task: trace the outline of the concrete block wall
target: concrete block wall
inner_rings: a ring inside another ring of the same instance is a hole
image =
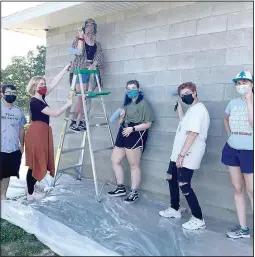
[[[201,203],[229,209],[235,209],[230,178],[226,168],[220,163],[221,151],[226,140],[226,135],[223,125],[224,110],[227,104],[236,95],[231,79],[242,69],[253,71],[253,3],[227,2],[166,2],[162,3],[150,3],[145,7],[101,17],[94,17],[98,24],[98,31],[97,40],[102,43],[105,59],[105,67],[102,72],[104,89],[113,93],[105,99],[108,113],[110,114],[121,105],[125,90],[125,83],[131,79],[137,79],[140,83],[145,96],[152,105],[155,113],[155,121],[150,131],[147,147],[142,159],[141,165],[143,178],[141,187],[149,191],[168,194],[168,186],[165,181],[165,175],[168,165],[175,133],[178,122],[177,114],[172,110],[176,97],[171,95],[171,90],[177,87],[180,83],[191,81],[197,84],[199,97],[206,105],[210,114],[211,122],[206,152],[200,170],[195,172],[193,184]],[[67,51],[76,35],[76,20],[74,24],[49,31],[47,35],[47,49],[46,76],[49,82],[61,68],[73,58]],[[56,107],[62,105],[67,98],[69,88],[67,75],[48,99],[51,106]],[[109,178],[114,181],[110,160],[110,152],[96,155],[96,161],[100,178]],[[95,148],[99,145],[108,145],[107,133],[101,129],[99,132],[93,131],[93,136],[96,140]],[[57,146],[63,117],[56,119],[51,119],[54,134],[55,146]],[[84,168],[84,176],[91,176],[90,161],[86,155],[86,164]],[[80,135],[75,135],[79,138],[67,140],[67,147],[76,146],[80,141]],[[102,111],[95,103],[91,112],[97,113]],[[128,182],[130,174],[125,161],[126,176]],[[115,138],[118,127],[113,124],[112,129]]]

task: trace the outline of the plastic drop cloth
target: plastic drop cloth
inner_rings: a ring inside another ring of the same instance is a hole
[[[234,256],[253,256],[252,240],[234,240],[226,238],[225,233],[233,224],[228,224],[223,221],[205,217],[207,229],[195,232],[189,232],[182,229],[181,224],[187,220],[190,214],[186,213],[182,219],[178,220],[166,219],[159,216],[157,211],[167,208],[166,204],[152,199],[146,193],[142,194],[139,201],[133,204],[125,204],[122,198],[109,198],[106,193],[112,186],[106,186],[103,191],[101,203],[96,202],[93,181],[84,179],[80,182],[68,175],[63,175],[58,181],[58,185],[48,193],[47,197],[40,201],[29,203],[21,197],[14,201],[6,201],[2,206],[2,217],[10,222],[23,228],[30,233],[34,234],[45,244],[58,254],[63,256],[74,255],[90,255],[156,256],[182,256],[186,255],[197,256],[215,256],[219,255]],[[19,194],[24,194],[24,189],[21,185],[25,181],[12,180],[7,197],[15,197]],[[47,186],[47,180],[43,182]]]

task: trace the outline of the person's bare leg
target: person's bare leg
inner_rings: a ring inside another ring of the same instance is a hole
[[[234,196],[236,207],[238,217],[240,225],[242,228],[246,228],[247,227],[246,220],[246,211],[245,192],[245,183],[243,174],[241,172],[240,167],[228,166],[229,171],[230,171],[232,182],[234,189]]]
[[[130,166],[131,174],[131,188],[132,190],[136,190],[139,188],[141,180],[141,179],[140,161],[142,153],[141,148],[136,148],[138,149],[125,149],[127,158]]]
[[[1,180],[1,200],[6,200],[7,198],[6,199],[6,194],[7,192],[10,179],[11,178],[5,178]]]
[[[252,210],[253,212],[253,173],[248,173],[250,174],[246,173],[248,174],[244,174],[245,183],[247,192],[248,195],[251,203]]]
[[[121,162],[125,156],[126,155],[125,150],[124,148],[120,148],[115,146],[112,153],[111,159],[112,163],[112,167],[114,171],[117,183],[117,185],[123,185],[124,183],[124,171]]]

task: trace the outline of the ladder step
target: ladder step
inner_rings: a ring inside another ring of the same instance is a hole
[[[84,147],[80,147],[78,148],[74,148],[62,150],[62,154],[75,151],[82,150],[84,149]]]
[[[75,164],[77,165],[66,167],[67,168],[58,169],[58,172],[62,172],[70,169],[77,168],[81,167],[83,165],[81,164]]]
[[[100,151],[110,150],[114,148],[112,147],[106,147],[108,148],[97,149],[99,150],[94,150],[93,153],[102,152]]]

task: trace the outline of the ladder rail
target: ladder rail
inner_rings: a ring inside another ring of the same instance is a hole
[[[102,96],[99,98],[101,98],[101,102],[103,107],[103,110],[106,121],[108,124],[107,126],[111,142],[113,148],[114,146],[114,142],[112,134],[109,123],[109,119],[107,114],[104,101]],[[99,90],[99,92],[103,92],[102,91],[98,75],[98,73],[95,74],[95,75]]]
[[[98,189],[98,183],[96,169],[94,154],[92,148],[91,138],[90,129],[90,124],[89,122],[87,108],[86,103],[87,97],[85,97],[84,89],[82,85],[81,87],[82,99],[84,114],[86,123],[87,131],[88,143],[90,155],[91,162],[93,175],[95,189],[96,195],[97,200],[100,201]],[[80,73],[78,74],[80,82],[82,82],[82,77]]]

